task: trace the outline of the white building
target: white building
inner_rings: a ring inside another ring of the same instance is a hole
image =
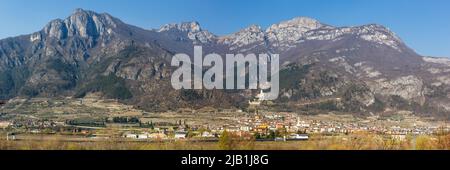
[[[128,138],[137,139],[138,137],[138,135],[136,134],[129,133],[131,134],[126,134],[125,137]]]
[[[247,126],[241,126],[240,129],[242,131],[246,131],[247,132],[251,130],[251,127]]]
[[[175,132],[175,139],[185,139],[186,138],[187,134],[186,132]]]
[[[137,137],[137,139],[148,139],[148,133],[141,133],[143,134],[138,134]]]
[[[204,137],[213,137],[215,136],[211,133],[206,131],[202,133],[201,136]]]
[[[291,134],[289,137],[289,139],[298,140],[308,140],[309,138],[310,137],[306,134]]]
[[[11,122],[5,121],[0,121],[0,128],[6,128],[10,126],[11,124]]]

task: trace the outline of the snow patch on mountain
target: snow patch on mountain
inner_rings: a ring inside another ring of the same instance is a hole
[[[426,62],[445,65],[447,66],[450,66],[450,60],[449,58],[445,58],[431,57],[423,57],[422,59]]]
[[[360,38],[364,39],[364,40],[373,42],[391,47],[401,52],[401,50],[399,47],[399,45],[401,41],[394,33],[390,31],[386,28],[380,25],[372,24],[370,25],[366,25],[361,27],[358,30],[357,34],[359,34]]]
[[[266,32],[267,37],[268,41],[272,43],[275,46],[281,47],[286,46],[293,43],[297,43],[304,35],[307,31],[313,30],[326,26],[318,21],[317,20],[306,17],[298,17],[293,19],[276,24],[271,25],[265,32]]]
[[[167,24],[161,27],[157,32],[168,32],[173,31],[186,33],[189,39],[196,43],[205,43],[214,42],[228,46],[229,50],[235,50],[239,48],[242,51],[248,51],[262,45],[266,45],[273,49],[277,49],[282,51],[290,48],[297,47],[300,43],[311,40],[330,41],[338,41],[345,37],[352,36],[359,39],[376,43],[382,45],[388,46],[400,52],[401,52],[402,42],[396,35],[383,26],[375,24],[353,27],[335,27],[321,23],[314,19],[306,17],[299,17],[284,21],[277,24],[273,24],[264,31],[260,26],[252,25],[237,32],[229,35],[218,37],[211,33],[205,30],[202,30],[198,22],[185,22],[178,24]]]
[[[230,45],[230,49],[233,50],[237,48],[246,46],[250,44],[261,45],[265,44],[281,50],[286,50],[295,47],[300,43],[313,40],[322,41],[338,41],[343,38],[351,36],[359,39],[376,43],[381,45],[385,45],[401,52],[402,42],[396,35],[387,28],[380,25],[374,24],[352,27],[335,27],[320,23],[319,21],[305,17],[298,17],[293,19],[275,24],[272,25],[263,32],[259,26],[253,25],[238,32],[230,35],[219,38],[219,43]]]
[[[230,50],[233,50],[251,44],[258,43],[255,45],[263,45],[264,40],[265,36],[263,31],[262,31],[260,26],[255,25],[251,25],[251,26],[231,35],[222,37],[219,39],[219,43],[222,43],[230,46]],[[252,49],[250,48],[251,49],[246,49],[248,50]]]
[[[373,42],[384,45],[388,46],[396,50],[401,52],[400,46],[401,40],[393,33],[386,28],[382,26],[374,24],[370,24],[372,25],[367,25],[355,27],[349,27],[331,28],[327,27],[315,30],[312,30],[305,33],[303,39],[306,40],[322,40],[335,41],[340,40],[343,36],[352,35],[367,41]]]

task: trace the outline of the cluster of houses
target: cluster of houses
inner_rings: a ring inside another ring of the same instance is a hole
[[[169,137],[164,133],[147,133],[149,132],[137,133],[126,132],[122,135],[124,138],[135,139],[166,139]],[[185,137],[184,135],[183,139]]]
[[[377,134],[391,135],[394,138],[399,138],[403,139],[407,135],[418,135],[433,134],[440,128],[450,133],[450,126],[418,126],[414,125],[413,127],[387,126],[379,123],[359,121],[361,122],[344,122],[328,120],[327,121],[317,120],[302,119],[293,113],[270,113],[268,114],[255,114],[251,116],[237,118],[236,124],[226,124],[212,128],[208,126],[211,132],[220,134],[223,130],[240,133],[249,133],[253,134],[257,133],[262,134],[268,134],[274,131],[283,131],[285,135],[281,138],[288,139],[308,139],[308,134],[324,134],[328,135],[341,134],[348,134],[362,132]]]
[[[51,120],[32,119],[16,119],[18,120],[8,121],[10,126],[14,128],[23,128],[21,127],[28,128],[32,128],[30,129],[37,128],[41,129],[44,128],[50,128],[58,126],[63,126],[66,124],[63,122],[59,122]]]
[[[132,139],[153,139],[160,140],[173,139],[178,140],[187,139],[188,137],[188,132],[183,130],[179,130],[172,133],[168,133],[167,131],[163,132],[151,132],[153,133],[145,132],[134,133],[130,132],[124,132],[122,135],[123,138]],[[197,137],[205,139],[206,138],[215,138],[218,136],[217,135],[207,131],[203,131],[205,132],[199,133],[197,131],[196,138]],[[192,132],[195,133],[196,133],[196,132]]]
[[[120,130],[120,134],[121,138],[142,140],[149,139],[158,139],[162,140],[171,139],[180,140],[190,138],[216,140],[225,131],[235,133],[239,135],[269,136],[276,131],[278,133],[270,139],[277,140],[305,140],[309,139],[308,134],[324,134],[328,135],[341,134],[348,134],[362,132],[390,135],[394,138],[399,139],[403,139],[408,135],[412,135],[433,134],[443,127],[433,126],[415,126],[410,127],[392,126],[387,126],[381,123],[367,121],[349,122],[326,120],[308,119],[305,117],[300,118],[296,113],[267,113],[259,114],[255,113],[240,117],[235,117],[233,123],[225,124],[189,124],[189,122],[179,120],[177,123],[152,122],[149,124],[143,124],[138,120],[133,122],[138,126],[128,127],[134,130]],[[0,121],[0,128],[4,129],[9,127],[18,128],[25,127],[32,133],[39,133],[41,129],[59,127],[72,127],[62,122],[57,122],[50,120],[28,119],[22,119],[10,121]],[[93,138],[108,138],[108,136],[103,136],[100,134],[90,136]],[[442,130],[450,131],[450,126],[445,126]],[[130,123],[127,118],[126,123]]]

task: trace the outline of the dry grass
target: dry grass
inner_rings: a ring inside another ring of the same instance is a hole
[[[57,138],[50,140],[39,141],[33,140],[27,141],[23,140],[17,141],[7,141],[4,139],[0,139],[0,150],[90,150],[209,150],[230,149],[247,150],[245,149],[268,150],[411,150],[415,149],[420,150],[433,150],[437,149],[444,150],[450,150],[450,134],[446,134],[437,136],[426,136],[408,137],[403,140],[396,140],[377,135],[367,134],[355,134],[344,136],[311,136],[310,140],[306,141],[296,141],[278,142],[272,141],[262,142],[258,142],[250,140],[233,139],[227,143],[232,147],[225,147],[219,142],[198,142],[186,140],[182,141],[148,142],[124,141],[120,141],[112,139],[101,141],[96,141],[74,142],[63,141]]]

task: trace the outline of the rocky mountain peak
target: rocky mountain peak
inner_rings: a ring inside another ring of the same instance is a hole
[[[285,32],[283,31],[303,33],[310,30],[317,29],[325,25],[314,19],[306,17],[297,17],[290,20],[279,22],[281,23],[271,25],[266,31],[266,32],[270,33]]]
[[[231,49],[240,47],[255,43],[262,42],[263,42],[265,35],[260,26],[256,25],[252,25],[250,26],[230,35],[222,37],[219,41],[221,43],[226,44],[232,46]]]
[[[291,27],[304,28],[315,29],[319,28],[323,26],[324,25],[317,20],[307,17],[295,17],[295,18],[285,21],[283,21],[277,24],[274,24],[270,27],[273,28],[286,28]]]
[[[262,32],[261,27],[258,25],[253,24],[253,25],[250,26],[240,31],[256,32]]]
[[[386,45],[399,51],[401,51],[402,44],[403,44],[402,40],[386,27],[383,26],[378,24],[368,24],[370,25],[365,25],[357,27],[355,27],[356,34],[362,39],[380,44]]]
[[[86,10],[81,8],[77,8],[72,12],[71,16],[80,15],[95,15],[96,13],[92,11]]]
[[[305,33],[311,30],[319,29],[319,28],[327,26],[314,19],[306,17],[297,17],[290,20],[284,21],[277,24],[274,24],[267,28],[266,33],[269,41],[272,43],[276,46],[286,46],[293,43],[297,42]]]
[[[44,31],[49,36],[54,38],[61,39],[68,37],[79,36],[85,38],[95,38],[103,35],[112,33],[113,29],[117,27],[117,25],[120,21],[116,19],[105,13],[101,14],[95,13],[96,12],[80,9],[76,9],[69,17],[63,20],[59,19],[54,20],[45,26]]]
[[[366,25],[363,25],[356,28],[358,28],[362,31],[359,32],[366,33],[372,33],[379,32],[388,36],[389,36],[397,41],[401,41],[399,37],[394,34],[396,33],[393,32],[388,28],[382,25],[376,24],[370,24]]]
[[[202,30],[201,26],[200,25],[197,21],[193,21],[191,22],[187,22],[177,23],[167,24],[161,27],[157,32],[178,32],[185,35],[186,36],[192,41],[197,44],[200,43],[205,43],[212,42],[216,39],[215,35],[206,30]]]
[[[191,32],[198,32],[202,31],[200,24],[196,21],[191,21],[193,22],[189,22],[175,23],[167,24],[161,27],[158,31],[158,32],[171,31]]]
[[[55,19],[50,22],[45,26],[44,31],[49,37],[52,37],[58,39],[62,39],[66,37],[67,35],[67,28],[63,20],[59,19]]]

